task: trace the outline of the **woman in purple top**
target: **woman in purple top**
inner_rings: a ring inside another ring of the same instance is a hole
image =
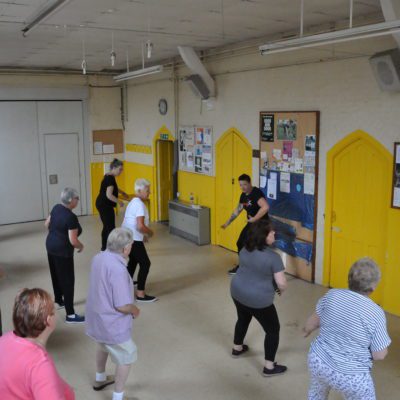
[[[86,333],[97,342],[96,360],[97,372],[93,390],[100,390],[115,382],[113,400],[122,400],[124,396],[124,386],[128,376],[131,365],[137,358],[137,350],[132,338],[133,319],[139,316],[140,311],[134,304],[134,290],[132,280],[127,270],[127,262],[131,249],[133,241],[132,233],[126,228],[116,228],[109,234],[107,242],[107,250],[99,253],[93,258],[90,277],[89,291],[86,304]],[[105,370],[108,354],[116,365],[116,376],[106,376]]]

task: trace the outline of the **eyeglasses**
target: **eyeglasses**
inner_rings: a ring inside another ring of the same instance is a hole
[[[73,199],[80,200],[79,196],[75,196],[77,197],[73,197],[75,198]]]

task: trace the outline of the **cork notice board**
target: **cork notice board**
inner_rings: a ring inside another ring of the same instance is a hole
[[[260,112],[260,188],[264,193],[270,206],[270,215],[276,225],[277,237],[276,246],[283,254],[287,272],[306,280],[310,281],[314,280],[317,198],[318,162],[319,112]]]
[[[111,153],[107,151],[103,153],[104,146],[113,145],[115,150],[110,154],[122,153],[124,152],[123,137],[123,131],[119,129],[113,130],[96,130],[92,132],[93,140],[93,154],[100,154]]]

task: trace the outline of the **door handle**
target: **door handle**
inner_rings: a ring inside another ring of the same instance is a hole
[[[332,225],[331,229],[333,232],[340,233],[342,231],[341,228],[333,226]]]
[[[52,174],[50,175],[49,176],[49,184],[57,184],[58,182],[58,175],[56,174]]]

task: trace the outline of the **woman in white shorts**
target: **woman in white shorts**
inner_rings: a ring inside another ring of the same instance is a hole
[[[133,319],[138,317],[140,311],[134,304],[134,290],[132,280],[127,270],[127,261],[132,247],[133,239],[132,233],[128,229],[122,228],[115,228],[108,237],[106,251],[99,253],[93,258],[90,277],[89,292],[86,304],[86,316],[87,328],[86,333],[98,343],[96,354],[96,363],[97,369],[95,382],[93,386],[93,390],[101,390],[115,382],[115,386],[112,400],[120,400],[127,399],[124,395],[124,387],[129,374],[131,364],[137,360],[137,351],[136,346],[132,339]],[[115,376],[106,376],[105,370],[108,354],[117,367]]]

